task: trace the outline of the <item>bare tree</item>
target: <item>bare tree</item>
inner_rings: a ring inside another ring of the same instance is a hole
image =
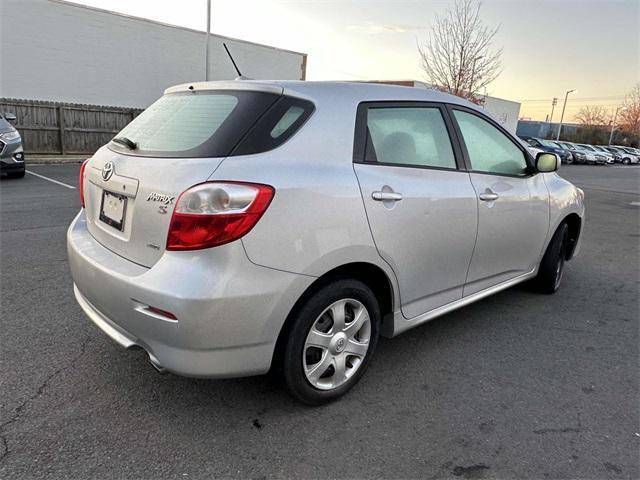
[[[592,106],[583,106],[575,116],[575,120],[580,124],[586,127],[601,126],[606,124],[608,116],[607,111],[604,107],[597,105]]]
[[[633,89],[626,96],[623,104],[623,108],[620,110],[619,117],[619,124],[622,131],[628,132],[636,135],[640,135],[640,82],[633,87]]]
[[[485,25],[480,18],[481,1],[477,0],[456,0],[455,4],[443,16],[437,15],[428,38],[422,45],[418,45],[422,68],[429,82],[438,89],[475,101],[475,94],[495,80],[501,72],[501,59],[502,49],[492,50],[492,42],[500,27],[491,28]]]

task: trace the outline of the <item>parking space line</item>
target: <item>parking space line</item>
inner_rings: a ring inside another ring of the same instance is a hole
[[[28,173],[32,175],[51,182],[67,188],[70,189],[76,189],[76,187],[64,183],[56,180],[37,173],[31,172],[33,171],[26,170],[26,173]]]

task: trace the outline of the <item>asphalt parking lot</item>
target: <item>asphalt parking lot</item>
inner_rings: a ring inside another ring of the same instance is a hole
[[[544,297],[519,286],[447,315],[393,339],[382,339],[367,375],[346,398],[327,406],[312,409],[293,402],[271,377],[210,381],[158,375],[146,362],[144,353],[121,350],[85,318],[74,300],[65,249],[65,231],[80,206],[76,187],[78,165],[29,166],[29,171],[62,183],[29,174],[22,180],[0,180],[1,351],[0,394],[0,478],[201,478],[224,477],[365,478],[638,479],[640,436],[638,355],[639,351],[640,167],[564,167],[560,173],[586,190],[587,217],[581,254],[568,266],[560,293]]]

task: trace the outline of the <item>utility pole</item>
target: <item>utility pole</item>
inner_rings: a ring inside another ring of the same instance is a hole
[[[549,123],[552,123],[553,116],[555,107],[557,104],[558,98],[556,97],[554,97],[552,101],[552,109],[551,114],[549,118]]]
[[[612,140],[615,129],[617,118],[618,113],[622,108],[623,110],[624,106],[621,106],[616,108],[612,124],[609,138],[608,143],[608,145],[611,145]]]
[[[566,93],[562,111],[560,123],[558,131],[556,138],[556,141],[560,139],[561,130],[562,128],[564,115],[569,94],[577,91],[575,90],[568,90]]]
[[[206,34],[205,55],[205,80],[209,82],[209,44],[211,25],[211,0],[207,0],[207,30]]]

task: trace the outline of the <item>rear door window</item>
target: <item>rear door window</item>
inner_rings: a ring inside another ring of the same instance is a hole
[[[436,107],[370,107],[367,112],[367,130],[368,136],[365,155],[365,161],[385,164],[426,167],[447,168],[456,169],[456,162],[452,146],[443,116],[440,109]]]

